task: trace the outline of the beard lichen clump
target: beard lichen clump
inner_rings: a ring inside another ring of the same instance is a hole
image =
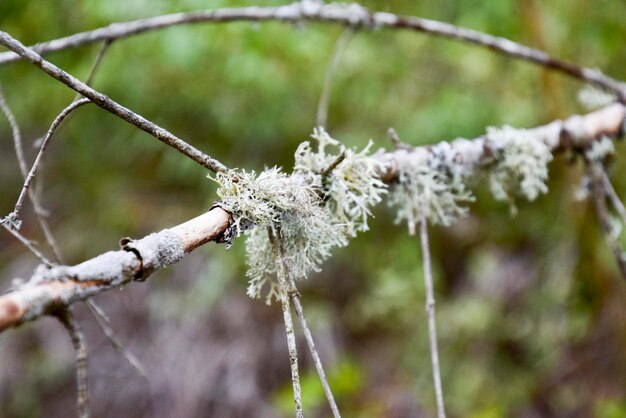
[[[295,172],[305,177],[310,183],[315,185],[322,191],[324,203],[331,213],[336,224],[342,225],[348,235],[354,237],[356,233],[368,230],[367,218],[372,215],[370,208],[382,201],[382,196],[386,191],[386,186],[380,178],[380,174],[384,169],[383,163],[369,156],[372,142],[359,152],[353,149],[347,149],[338,141],[334,139],[322,128],[316,128],[311,137],[317,141],[317,152],[313,152],[311,143],[307,140],[299,146],[295,154]],[[337,148],[338,153],[334,154],[327,152],[328,146]],[[333,169],[326,173],[336,161],[340,161]]]
[[[515,213],[514,196],[522,196],[531,201],[535,200],[539,195],[547,193],[548,189],[545,183],[548,178],[548,170],[547,166],[553,157],[549,148],[546,144],[525,130],[505,126],[501,128],[489,128],[486,137],[489,144],[495,155],[495,164],[489,167],[489,179],[491,192],[497,200],[508,201]]]
[[[265,292],[268,305],[275,298],[284,297],[275,279],[277,266],[268,231],[278,238],[279,251],[288,281],[306,278],[311,271],[318,271],[323,261],[330,257],[332,248],[347,245],[347,238],[367,229],[367,217],[371,216],[370,207],[379,202],[382,194],[386,192],[385,185],[379,177],[383,167],[382,163],[368,156],[370,145],[360,152],[345,148],[323,130],[314,130],[312,137],[318,141],[318,150],[314,153],[309,142],[302,143],[296,152],[294,173],[289,176],[276,167],[265,170],[257,175],[254,171],[219,173],[212,179],[220,185],[217,193],[221,200],[220,206],[232,214],[232,235],[237,236],[245,232],[247,236],[246,245],[249,284],[248,295],[259,299]],[[336,146],[340,154],[327,153],[326,146]]]
[[[465,185],[464,179],[468,174],[468,168],[457,162],[456,153],[448,143],[442,143],[431,148],[426,164],[418,165],[403,160],[398,162],[398,181],[391,189],[389,199],[389,205],[398,207],[396,223],[406,219],[411,236],[415,233],[415,225],[423,218],[430,223],[448,226],[460,217],[465,216],[469,210],[462,204],[474,201],[474,197]]]
[[[333,247],[344,246],[348,243],[341,228],[336,227],[328,210],[321,205],[322,201],[313,186],[305,182],[302,177],[287,175],[275,166],[260,173],[242,171],[235,173],[218,173],[214,179],[220,186],[217,192],[221,199],[220,206],[233,215],[233,226],[237,235],[243,232],[247,232],[246,249],[248,267],[247,275],[249,279],[248,296],[255,298],[261,297],[264,287],[268,286],[266,300],[269,304],[272,298],[280,296],[274,277],[276,273],[276,266],[267,228],[271,228],[280,241],[282,261],[285,265],[287,274],[290,279],[304,278],[312,271],[318,271],[321,263],[330,256],[330,251]]]

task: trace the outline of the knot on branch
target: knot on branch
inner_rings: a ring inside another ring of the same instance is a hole
[[[22,222],[22,220],[20,219],[18,214],[14,211],[5,216],[4,218],[0,219],[0,225],[4,224],[7,227],[13,230],[17,231],[21,228]]]
[[[151,234],[139,240],[132,240],[129,238],[123,238],[120,242],[122,249],[133,253],[137,256],[141,263],[141,267],[135,276],[135,280],[144,280],[153,272],[169,265],[177,262],[183,258],[184,254],[184,246],[179,236],[168,229]]]

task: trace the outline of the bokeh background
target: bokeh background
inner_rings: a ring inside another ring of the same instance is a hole
[[[483,181],[477,182],[470,216],[450,228],[431,228],[437,298],[437,318],[445,400],[451,417],[626,417],[626,288],[603,241],[590,205],[572,199],[584,168],[559,155],[550,166],[550,193],[532,204],[519,202],[519,214],[512,218],[506,205],[494,201]],[[95,299],[106,310],[117,333],[148,370],[147,382],[115,352],[83,305],[75,307],[89,341],[93,416],[98,417],[275,417],[292,415],[292,397],[281,309],[246,297],[244,242],[239,239],[230,251],[213,243],[197,250],[174,267]],[[259,170],[276,164],[290,169],[296,146],[311,135],[326,68],[343,28],[328,24],[230,23],[176,27],[114,42],[95,78],[93,86],[232,167]],[[378,147],[391,148],[385,131],[394,126],[404,141],[416,145],[482,134],[489,125],[533,126],[585,110],[575,101],[580,82],[470,46],[408,32],[377,30],[359,32],[349,43],[333,83],[328,125],[329,133],[351,146],[363,147],[371,137]],[[394,212],[381,204],[368,232],[360,235],[301,286],[305,310],[344,417],[423,417],[435,415],[419,245],[403,225],[394,225]],[[91,105],[79,109],[54,137],[37,182],[66,263],[77,263],[116,247],[120,236],[139,237],[197,216],[213,204],[216,186],[201,168],[139,130]],[[586,66],[597,67],[617,78],[626,79],[626,3],[620,0],[368,1],[362,3],[373,9],[437,19],[504,36]],[[55,320],[46,318],[0,334],[0,415],[4,417],[66,417],[76,414],[73,353],[67,334]],[[125,20],[196,9],[255,4],[241,1],[77,1],[33,2],[1,0],[0,28],[29,44]],[[0,82],[22,128],[29,159],[35,155],[34,143],[75,94],[27,63],[0,66]],[[7,123],[0,118],[0,214],[10,213],[22,185]],[[38,262],[5,231],[0,234],[0,277],[4,291],[15,277],[27,278]],[[331,415],[302,338],[299,342],[305,410],[310,417]],[[99,47],[94,45],[48,55],[49,60],[84,80]],[[613,179],[619,193],[626,195],[622,146],[618,145]],[[29,206],[22,233],[43,243]]]

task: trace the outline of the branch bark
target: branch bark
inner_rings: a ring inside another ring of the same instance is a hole
[[[77,302],[88,299],[103,292],[119,287],[134,280],[144,280],[153,272],[178,261],[187,253],[207,242],[219,240],[229,225],[231,216],[220,208],[216,207],[206,213],[184,223],[148,236],[140,240],[134,241],[127,239],[122,240],[123,249],[102,254],[75,266],[56,266],[52,267],[40,266],[29,281],[11,292],[0,296],[0,331],[16,326]]]
[[[626,85],[604,74],[599,70],[580,67],[572,63],[554,58],[543,51],[525,46],[507,39],[490,35],[470,29],[432,20],[383,12],[371,12],[359,4],[328,3],[306,0],[279,7],[258,7],[226,8],[173,14],[113,24],[93,30],[79,33],[32,46],[32,50],[42,54],[76,47],[104,40],[111,41],[177,25],[208,22],[218,23],[238,21],[272,21],[291,22],[312,21],[336,23],[356,28],[384,28],[405,29],[473,44],[514,58],[524,60],[557,71],[616,93],[622,101],[626,101]],[[0,65],[23,59],[24,55],[11,52],[0,53]]]
[[[129,282],[137,278],[144,278],[154,271],[179,260],[170,256],[174,253],[182,255],[210,241],[219,241],[230,224],[230,214],[217,207],[202,215],[182,224],[153,235],[160,237],[169,237],[170,241],[156,240],[150,236],[136,242],[125,250],[108,252],[76,266],[58,266],[51,268],[40,267],[29,281],[18,289],[0,297],[0,331],[16,326],[45,314],[51,309],[60,305],[68,306]],[[603,136],[617,137],[623,132],[626,115],[626,107],[620,104],[613,104],[599,110],[583,115],[575,115],[564,121],[558,120],[530,130],[544,141],[554,151],[569,149],[584,149],[593,141]],[[392,182],[397,174],[398,160],[405,159],[412,164],[425,164],[430,147],[425,146],[408,149],[402,148],[375,156],[384,162],[386,169],[380,176],[386,181]],[[472,140],[464,139],[453,141],[452,146],[458,152],[463,164],[480,164],[490,155],[483,136]]]

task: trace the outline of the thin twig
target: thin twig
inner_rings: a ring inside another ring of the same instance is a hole
[[[392,143],[393,146],[395,150],[402,149],[409,149],[413,148],[412,146],[401,141],[400,137],[396,131],[393,127],[390,127],[387,132],[389,138]]]
[[[88,352],[84,336],[77,321],[76,321],[69,309],[61,309],[56,315],[68,331],[76,354],[76,360],[77,384],[78,394],[77,405],[80,418],[88,418],[90,415],[90,401],[88,379]]]
[[[316,119],[316,126],[326,128],[327,126],[327,118],[333,79],[343,55],[349,42],[355,33],[353,28],[347,28],[340,36],[337,41],[334,49],[332,57],[327,67],[326,71],[321,95],[318,103]]]
[[[342,149],[339,155],[325,168],[324,168],[320,174],[323,179],[327,177],[341,162],[343,162],[346,157],[346,153],[344,149]]]
[[[445,412],[439,362],[435,314],[435,302],[432,273],[427,224],[426,220],[423,215],[419,220],[420,230],[420,237],[422,250],[424,279],[426,290],[426,303],[425,308],[428,318],[429,335],[433,377],[437,403],[438,418],[445,418]]]
[[[25,157],[23,151],[21,133],[16,119],[7,102],[1,87],[0,85],[0,109],[7,119],[11,129],[16,154],[20,171],[25,178],[27,171],[27,166]]]
[[[604,184],[602,172],[604,168],[600,163],[587,160],[587,165],[588,175],[591,180],[591,196],[594,206],[596,215],[600,224],[605,241],[612,252],[622,277],[626,280],[626,254],[619,243],[615,233],[614,224],[611,220],[611,216],[606,204],[607,192]]]
[[[600,171],[602,178],[603,187],[613,207],[618,214],[621,218],[624,225],[626,225],[626,209],[624,205],[617,194],[610,180],[606,169]]]
[[[35,192],[29,195],[32,201],[37,219],[47,242],[59,263],[64,263],[60,246],[58,244],[47,221],[45,211],[41,208],[40,201],[40,192],[43,188],[42,183],[42,177],[40,176]],[[91,67],[85,82],[85,84],[90,85],[112,41],[105,40],[102,44]],[[77,93],[72,102],[77,102],[81,99],[82,95]],[[45,140],[45,136],[35,141],[35,144],[43,143]],[[68,117],[74,113],[71,111],[65,118],[66,123]],[[61,112],[61,113],[65,112],[67,108]]]
[[[52,77],[91,100],[93,103],[153,136],[160,141],[170,146],[204,167],[214,172],[225,172],[229,169],[217,160],[207,155],[171,133],[136,113],[114,101],[105,95],[95,90],[58,67],[42,58],[39,54],[26,47],[7,33],[0,31],[0,43],[29,61]]]
[[[43,54],[105,40],[125,38],[145,32],[178,25],[205,22],[260,21],[274,20],[284,22],[317,21],[343,24],[355,28],[373,28],[386,27],[398,29],[405,29],[474,44],[514,58],[528,61],[537,65],[549,68],[616,93],[620,96],[622,101],[626,100],[626,89],[622,83],[594,69],[584,68],[574,64],[551,57],[543,51],[525,46],[507,39],[442,22],[414,17],[396,15],[385,12],[371,12],[357,4],[338,4],[307,1],[276,7],[256,7],[228,8],[179,13],[120,23],[116,23],[93,30],[79,33],[32,46],[33,50]],[[24,55],[7,52],[0,54],[0,64],[20,60]]]
[[[97,53],[93,63],[87,76],[84,82],[86,85],[91,86],[96,73],[97,72],[104,57],[108,51],[110,47],[114,40],[106,39],[102,43]],[[77,94],[74,99],[75,102],[80,99],[81,95]]]
[[[38,248],[33,241],[26,238],[16,230],[12,228],[6,224],[2,224],[3,227],[17,239],[26,247],[43,263],[47,266],[50,267],[55,264],[47,258]]]
[[[16,156],[22,176],[27,183],[28,174],[19,126],[4,97],[0,88],[0,107],[8,120],[12,130],[12,135]],[[45,218],[46,214],[44,209],[40,206],[37,194],[30,190],[27,193],[32,203],[36,218],[42,230],[47,241],[58,261],[61,262],[60,251],[51,231]],[[19,209],[22,207],[20,202],[24,197],[20,196],[13,212],[8,216],[17,222],[18,227],[21,223],[19,216]],[[22,189],[22,194],[24,193],[24,189]]]
[[[278,239],[273,231],[272,227],[268,227],[267,230],[270,243],[275,260],[276,272],[279,284],[279,291],[287,340],[290,363],[296,418],[303,418],[303,414],[301,394],[301,388],[299,376],[297,347],[291,313],[288,290],[287,271],[286,273],[280,252]]]
[[[92,300],[87,300],[85,302],[100,327],[116,351],[123,356],[134,369],[144,378],[149,381],[147,374],[145,369],[137,358],[120,340],[110,325],[108,318],[102,309]]]
[[[62,121],[73,111],[83,105],[90,103],[89,99],[84,98],[73,102],[62,111],[55,119],[51,125],[46,135],[30,171],[27,176],[15,206],[14,212],[18,217],[30,185],[35,176],[41,162],[41,160],[51,138]]]
[[[297,316],[304,333],[307,344],[318,374],[330,407],[335,418],[340,418],[341,416],[332,392],[327,378],[320,358],[315,346],[313,338],[305,318],[302,306],[294,280],[290,280],[290,285],[292,289],[289,293],[294,305]]]

